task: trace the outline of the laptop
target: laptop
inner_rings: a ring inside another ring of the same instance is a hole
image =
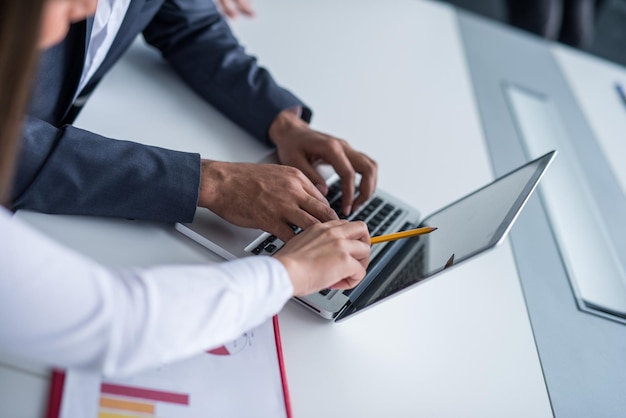
[[[338,321],[347,318],[389,297],[423,282],[446,269],[459,264],[498,245],[503,240],[557,152],[552,151],[529,162],[468,195],[423,218],[416,209],[380,189],[354,213],[349,216],[348,220],[364,220],[372,236],[376,236],[419,227],[431,226],[439,228],[431,234],[373,245],[366,277],[354,288],[347,290],[327,290],[293,299],[324,318]],[[262,231],[234,226],[206,209],[199,208],[193,222],[176,224],[176,229],[227,260],[250,256],[275,254],[283,244],[278,238]],[[325,173],[329,188],[328,199],[331,206],[338,212],[341,200],[341,189],[337,175],[331,171]]]

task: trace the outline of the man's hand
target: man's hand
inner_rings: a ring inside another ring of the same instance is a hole
[[[209,209],[231,223],[244,227],[257,228],[271,233],[286,242],[295,236],[291,224],[305,229],[313,224],[337,219],[337,215],[330,207],[322,194],[300,170],[292,167],[274,164],[231,163],[202,160],[202,170],[198,205]]]
[[[330,164],[341,178],[343,195],[342,206],[342,213],[347,216],[370,198],[376,188],[377,176],[377,163],[366,155],[353,149],[346,141],[316,131],[312,129],[292,111],[286,109],[276,117],[269,129],[269,136],[276,146],[279,160],[282,164],[298,168],[326,195],[327,187],[323,178],[316,170],[314,165],[321,161]],[[356,173],[361,174],[361,179],[358,198],[354,199]]]
[[[217,5],[224,14],[230,18],[234,18],[241,14],[248,17],[254,17],[254,12],[249,1],[247,0],[215,0]]]

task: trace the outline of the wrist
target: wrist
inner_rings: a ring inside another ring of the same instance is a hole
[[[210,208],[218,195],[218,186],[219,180],[223,175],[220,169],[220,163],[216,161],[201,159],[200,182],[198,200],[198,206]]]
[[[300,113],[298,108],[291,108],[281,111],[272,122],[268,131],[268,136],[273,143],[277,146],[283,141],[288,140],[297,131],[308,127],[308,124],[300,118],[299,113]]]
[[[281,257],[277,254],[274,258],[280,262],[283,266],[287,273],[288,278],[291,283],[293,290],[293,296],[301,296],[307,293],[307,292],[303,290],[302,285],[298,279],[298,266],[297,262],[293,260],[288,257]]]

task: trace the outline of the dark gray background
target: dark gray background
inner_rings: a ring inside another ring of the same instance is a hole
[[[595,55],[622,65],[626,66],[626,0],[606,0],[604,5],[597,17],[596,31],[593,43],[587,51]],[[464,9],[505,23],[507,9],[505,0],[440,0],[454,5]]]

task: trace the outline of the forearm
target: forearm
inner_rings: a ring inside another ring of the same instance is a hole
[[[173,222],[178,221],[187,222],[192,220],[197,204],[200,175],[200,157],[196,154],[183,153],[135,143],[110,139],[70,126],[59,129],[38,119],[28,117],[22,140],[22,149],[13,191],[12,206],[16,209],[30,209],[48,213],[63,214],[81,214]]]
[[[308,130],[310,129],[307,121],[301,118],[300,112],[295,109],[297,108],[290,108],[279,113],[272,122],[268,130],[268,138],[275,146],[279,147],[281,142],[286,141],[290,141],[304,130]]]
[[[281,263],[271,258],[261,257],[211,266],[190,266],[162,267],[140,270],[113,271],[106,269],[79,255],[64,249],[11,218],[5,211],[0,211],[0,228],[3,232],[0,242],[0,351],[33,359],[55,366],[99,370],[109,375],[130,373],[187,357],[230,341],[276,314],[293,293],[293,287]]]
[[[307,122],[312,114],[305,104],[288,91],[277,84],[266,70],[258,65],[254,57],[247,55],[212,2],[200,1],[184,1],[178,8],[174,0],[166,2],[152,22],[144,32],[147,41],[161,50],[164,56],[188,84],[198,93],[227,116],[256,137],[266,141],[269,126],[279,113],[286,109],[299,106],[303,109],[302,116]],[[197,4],[194,8],[189,4]]]

